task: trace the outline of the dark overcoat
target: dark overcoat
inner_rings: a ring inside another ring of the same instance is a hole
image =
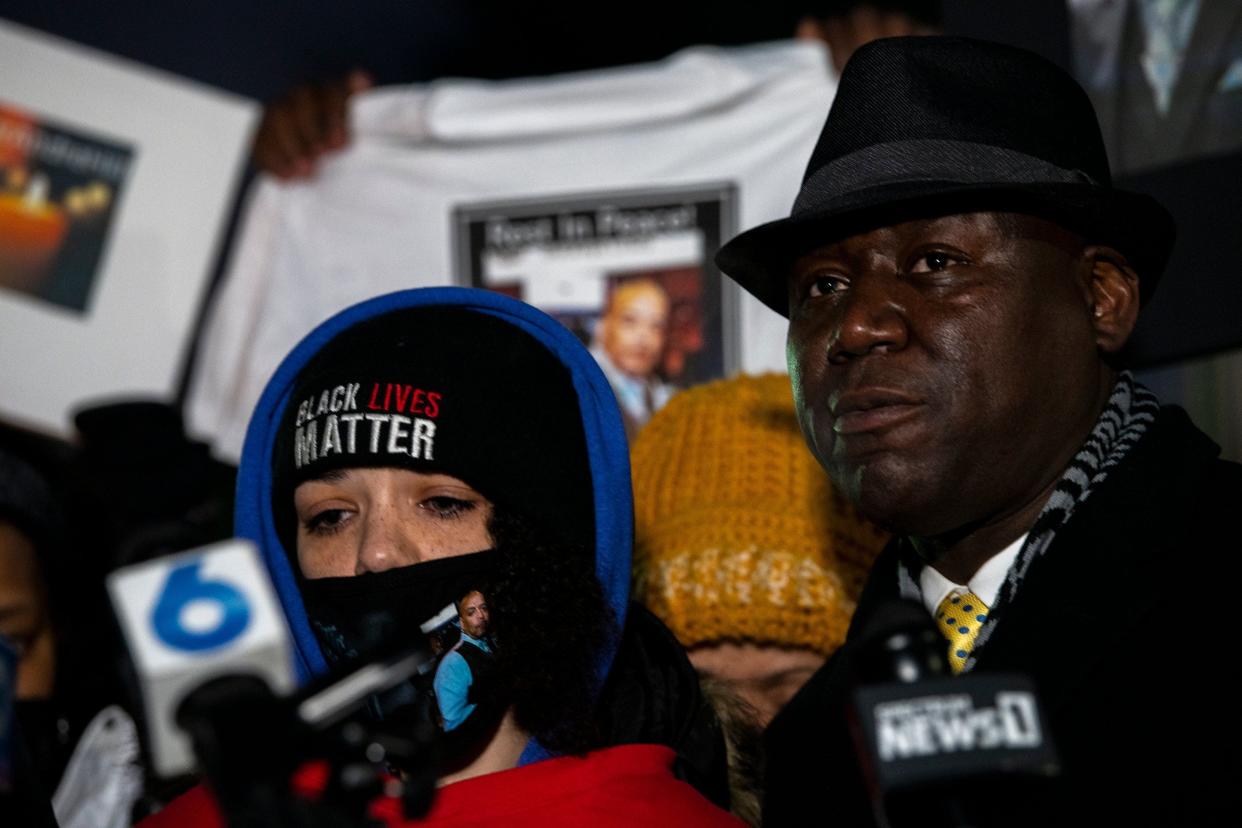
[[[1149,430],[1060,528],[1047,552],[1033,563],[986,646],[977,651],[975,671],[1020,672],[1034,678],[1064,770],[1058,782],[1022,793],[987,784],[974,785],[963,798],[974,825],[1197,825],[1242,824],[1242,693],[1238,691],[1242,578],[1242,466],[1218,459],[1219,450],[1178,407],[1165,407]],[[902,541],[896,540],[878,558],[859,603],[847,642],[775,719],[765,737],[768,761],[765,828],[807,824],[852,826],[874,824],[845,716],[859,631],[882,603],[899,595],[897,570]]]

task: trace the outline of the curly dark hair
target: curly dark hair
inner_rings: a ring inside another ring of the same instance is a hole
[[[582,754],[600,744],[600,732],[593,712],[601,681],[598,666],[601,651],[614,632],[615,623],[594,570],[594,551],[592,543],[564,539],[538,527],[518,515],[495,510],[489,528],[500,556],[494,587],[489,594],[490,622],[500,674],[505,677],[517,725],[539,739],[543,746],[557,753]]]

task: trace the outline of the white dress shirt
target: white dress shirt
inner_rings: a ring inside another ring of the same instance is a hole
[[[966,585],[956,583],[942,574],[932,566],[925,566],[920,574],[920,585],[923,601],[930,614],[934,617],[941,602],[952,593],[970,591],[989,607],[994,605],[1002,583],[1028,535],[1024,534],[1011,544],[993,556],[979,568]]]

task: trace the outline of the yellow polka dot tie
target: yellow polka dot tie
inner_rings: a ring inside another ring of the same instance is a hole
[[[945,598],[937,608],[936,622],[939,629],[949,642],[948,651],[950,666],[955,674],[960,673],[974,645],[978,632],[988,613],[988,607],[974,593],[967,591],[955,591]]]

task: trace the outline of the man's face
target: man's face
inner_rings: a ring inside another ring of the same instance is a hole
[[[459,605],[459,616],[461,627],[466,633],[475,638],[481,638],[487,634],[489,615],[488,606],[482,593],[475,591],[468,594]]]
[[[908,221],[829,243],[798,260],[791,269],[788,356],[800,423],[812,449],[832,477],[869,518],[902,533],[934,536],[1007,517],[1033,501],[1058,478],[1097,416],[1102,387],[1110,375],[1098,356],[1082,240],[1058,225],[1026,215],[971,213]]]
[[[657,366],[664,348],[669,312],[669,302],[662,289],[654,283],[642,282],[619,287],[613,297],[607,314],[603,319],[602,345],[605,351],[618,369],[632,376],[644,378],[650,375]]]

